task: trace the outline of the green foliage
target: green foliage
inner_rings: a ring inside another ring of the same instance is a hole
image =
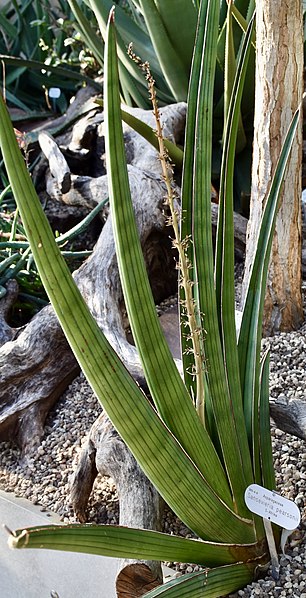
[[[67,549],[100,554],[149,558],[193,561],[211,568],[173,581],[148,593],[147,598],[160,596],[217,597],[236,590],[250,581],[259,565],[267,564],[269,557],[262,520],[248,511],[244,501],[245,488],[254,481],[273,487],[274,483],[268,415],[268,359],[260,360],[261,322],[268,264],[281,184],[299,118],[298,111],[294,116],[272,181],[261,228],[238,343],[235,328],[233,225],[233,187],[235,152],[248,61],[252,48],[252,22],[241,43],[235,76],[231,80],[231,95],[228,104],[222,156],[220,202],[216,256],[213,255],[211,232],[211,175],[215,70],[218,58],[220,3],[202,0],[199,7],[198,24],[190,81],[183,174],[181,237],[174,240],[182,255],[180,269],[184,260],[188,263],[189,277],[181,292],[181,317],[186,333],[182,335],[184,380],[180,378],[158,322],[134,220],[125,156],[121,123],[120,89],[113,10],[105,30],[104,87],[107,167],[112,218],[120,275],[130,323],[152,398],[153,406],[131,377],[90,314],[63,260],[44,215],[17,145],[4,103],[0,102],[0,143],[11,184],[43,283],[72,349],[93,389],[116,428],[160,494],[183,522],[199,536],[199,541],[175,538],[166,534],[108,526],[49,526],[16,531],[9,539],[12,547]],[[168,205],[171,211],[171,171],[157,126],[161,162],[168,191]],[[196,320],[196,330],[189,313],[190,305],[186,297],[186,287],[191,287]],[[200,367],[191,342],[200,328]],[[159,116],[152,84],[148,81],[158,126]],[[144,4],[140,1],[132,4],[139,9]],[[174,229],[176,214],[172,211],[172,222]]]
[[[31,118],[38,111],[44,114],[48,111],[48,105],[47,95],[50,87],[57,87],[61,89],[61,96],[51,108],[63,113],[66,109],[70,98],[75,92],[75,80],[81,82],[85,80],[91,81],[91,75],[97,73],[98,68],[92,56],[85,46],[79,34],[74,27],[74,18],[72,13],[67,12],[67,3],[61,0],[58,7],[54,7],[53,3],[48,0],[41,2],[29,0],[19,2],[11,0],[0,11],[0,55],[3,62],[2,75],[2,87],[9,104],[31,113]],[[89,20],[91,12],[87,9],[86,15]]]
[[[29,242],[19,216],[19,212],[11,195],[11,189],[9,184],[0,196],[0,297],[4,297],[6,293],[6,283],[12,279],[17,281],[19,289],[18,296],[10,315],[10,323],[15,327],[23,325],[49,301],[46,294],[34,261]],[[68,261],[71,271],[78,267],[83,260],[90,255],[92,251],[76,251],[73,247],[73,240],[83,232],[99,212],[108,200],[108,199],[99,204],[79,223],[66,233],[56,236],[55,241],[60,248],[63,257]]]
[[[128,60],[126,52],[127,47],[132,41],[135,54],[148,61],[154,78],[157,97],[161,105],[168,103],[187,99],[192,57],[199,6],[199,2],[192,0],[181,0],[177,2],[173,11],[173,4],[157,0],[131,0],[127,3],[109,1],[85,0],[80,4],[75,0],[67,0],[75,15],[77,26],[97,60],[104,69],[100,40],[93,32],[88,36],[89,24],[83,11],[90,7],[96,16],[104,41],[106,33],[106,25],[109,11],[113,4],[117,5],[116,10],[117,42],[118,47],[120,92],[124,104],[150,108],[145,79],[141,77],[135,65]],[[214,83],[212,145],[213,149],[212,176],[218,187],[226,112],[237,61],[240,53],[242,36],[254,12],[255,4],[254,0],[237,2],[227,11],[228,2],[223,0],[220,6],[216,65]],[[255,33],[253,33],[251,53],[246,74],[246,93],[242,96],[241,113],[236,147],[237,161],[234,179],[234,201],[236,211],[243,211],[242,199],[250,194],[251,161],[253,130],[255,64]],[[230,29],[232,33],[231,46],[226,45]],[[233,13],[234,19],[226,18]]]

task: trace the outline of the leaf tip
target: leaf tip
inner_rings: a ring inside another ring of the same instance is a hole
[[[12,531],[5,525],[4,526],[9,535],[8,542],[9,549],[13,549],[18,548],[23,548],[27,546],[29,538],[29,535],[27,530],[23,530],[21,533],[17,535],[16,533]]]
[[[109,16],[109,22],[110,24],[114,24],[115,20],[115,5],[113,5],[110,11]]]

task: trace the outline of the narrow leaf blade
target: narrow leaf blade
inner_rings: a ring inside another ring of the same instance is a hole
[[[151,394],[162,419],[174,434],[201,471],[205,471],[205,476],[220,493],[227,504],[231,504],[231,498],[224,472],[213,445],[206,431],[201,424],[195,410],[190,396],[181,378],[161,329],[147,275],[138,233],[135,222],[128,178],[122,129],[114,25],[110,18],[106,39],[105,77],[104,100],[105,98],[106,151],[110,201],[116,250],[121,281],[130,324]]]
[[[8,539],[13,548],[42,548],[100,555],[108,557],[167,561],[188,562],[196,563],[203,566],[214,566],[230,564],[243,560],[257,560],[263,547],[256,544],[247,545],[219,544],[191,539],[149,530],[129,528],[120,526],[104,525],[93,525],[67,524],[69,525],[39,526],[18,530]]]
[[[207,569],[203,572],[190,574],[185,575],[153,590],[145,594],[143,598],[219,598],[235,591],[246,585],[252,581],[254,573],[254,565],[250,564],[241,564],[231,565],[214,569]]]

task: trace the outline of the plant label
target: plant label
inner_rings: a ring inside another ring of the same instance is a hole
[[[58,99],[59,98],[61,94],[61,90],[59,88],[51,87],[49,90],[48,94],[50,98],[54,99]]]
[[[292,501],[279,495],[278,493],[269,490],[257,484],[252,484],[245,490],[245,503],[250,511],[287,530],[292,530],[299,526],[300,520],[300,511],[296,504]]]

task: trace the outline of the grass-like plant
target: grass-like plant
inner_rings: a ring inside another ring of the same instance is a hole
[[[172,216],[180,258],[182,337],[184,380],[179,374],[160,328],[148,280],[133,214],[122,134],[114,13],[110,13],[106,35],[104,88],[107,166],[112,217],[120,275],[130,323],[153,403],[149,401],[127,371],[90,314],[61,256],[38,200],[17,145],[4,102],[0,102],[0,142],[11,184],[43,283],[69,342],[90,384],[116,428],[153,484],[177,515],[200,539],[194,540],[151,531],[104,525],[66,525],[39,527],[16,531],[10,537],[10,545],[19,548],[50,548],[121,557],[198,563],[204,570],[174,580],[146,594],[147,598],[187,596],[191,598],[222,596],[249,583],[259,567],[268,564],[270,557],[262,520],[247,509],[243,498],[247,486],[255,482],[271,489],[275,487],[269,426],[267,381],[268,360],[260,358],[261,327],[267,271],[280,189],[299,117],[296,112],[289,130],[270,189],[263,218],[238,341],[235,326],[233,205],[233,171],[242,92],[252,37],[252,24],[248,27],[241,50],[229,106],[223,148],[218,230],[215,258],[213,254],[211,223],[211,152],[213,93],[216,62],[220,3],[210,0],[200,2],[198,25],[189,90],[182,191],[181,222],[177,227],[175,210]],[[163,152],[164,177],[168,191],[167,203],[171,209],[172,188],[167,157]],[[159,130],[160,151],[164,152],[162,134]]]
[[[59,0],[55,3],[49,0],[40,1],[26,0],[22,1],[14,0],[8,0],[5,4],[1,4],[0,13],[0,54],[2,63],[1,76],[1,85],[5,92],[6,98],[10,105],[23,110],[23,121],[26,114],[33,119],[51,115],[46,102],[48,88],[53,87],[59,87],[62,92],[56,103],[56,109],[62,113],[66,110],[70,99],[75,92],[76,80],[80,85],[85,81],[95,86],[94,80],[88,74],[93,71],[97,73],[97,66],[92,57],[85,47],[74,27],[74,16],[64,0]],[[91,11],[87,9],[84,14],[90,24]]]
[[[27,239],[25,231],[20,221],[19,212],[11,195],[11,188],[9,184],[0,195],[0,225],[1,229],[0,238],[0,298],[4,297],[7,291],[6,284],[9,280],[16,280],[19,288],[18,296],[12,310],[10,321],[15,325],[22,325],[27,321],[44,306],[48,304],[48,300],[35,265],[30,245]],[[85,230],[102,208],[108,201],[108,197],[99,204],[81,221],[67,232],[55,237],[55,241],[60,248],[62,256],[69,262],[71,271],[92,253],[90,250],[78,251],[74,250],[72,241]]]

